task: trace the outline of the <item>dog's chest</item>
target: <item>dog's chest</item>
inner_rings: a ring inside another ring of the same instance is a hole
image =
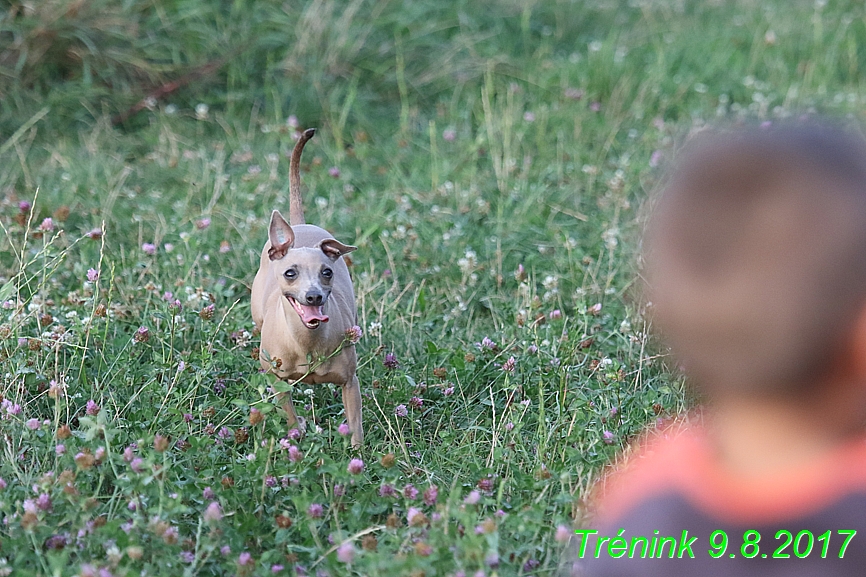
[[[351,356],[350,351],[346,350],[333,350],[328,354],[310,353],[305,359],[298,356],[290,357],[285,360],[281,359],[277,371],[277,376],[283,380],[298,381],[309,384],[331,383],[336,382],[345,382],[348,377],[347,372],[349,366],[355,364],[347,357]]]
[[[265,319],[262,329],[262,347],[273,368],[276,364],[276,374],[283,379],[299,380],[304,376],[304,382],[335,382],[332,377],[344,377],[345,369],[352,364],[354,349],[350,346],[341,350],[344,340],[341,334],[337,334],[337,327],[325,326],[312,330],[302,326],[292,327],[279,315]]]

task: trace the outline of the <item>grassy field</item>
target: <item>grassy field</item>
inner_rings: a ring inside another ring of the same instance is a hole
[[[681,414],[691,402],[652,339],[638,291],[640,208],[686,134],[716,120],[770,122],[815,111],[860,120],[866,99],[860,78],[866,65],[864,7],[858,2],[511,1],[357,0],[268,1],[116,0],[21,2],[0,2],[0,478],[0,575],[549,575],[557,573],[571,528],[587,522],[582,499],[604,465],[646,425]],[[259,371],[248,296],[272,208],[288,209],[288,157],[297,127],[319,127],[301,165],[308,219],[349,244],[363,337],[357,345],[367,443],[355,452],[338,426],[344,422],[338,388],[294,386],[296,405],[309,424],[302,439],[289,432],[274,402],[274,378]],[[118,118],[153,90],[179,78],[182,82],[123,119]]]

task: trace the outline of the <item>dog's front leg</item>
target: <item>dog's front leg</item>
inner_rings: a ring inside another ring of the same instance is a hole
[[[297,415],[294,408],[290,392],[278,393],[278,399],[281,407],[286,412],[288,429],[297,428],[302,432],[304,432],[305,424]]]
[[[349,427],[352,437],[352,446],[357,448],[361,446],[363,442],[363,430],[361,416],[361,398],[359,382],[357,376],[353,374],[351,380],[342,385],[342,398]]]

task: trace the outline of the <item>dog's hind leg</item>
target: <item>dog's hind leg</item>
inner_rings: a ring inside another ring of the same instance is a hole
[[[353,374],[351,380],[342,385],[342,398],[348,423],[352,438],[352,447],[360,447],[363,443],[363,430],[361,416],[361,396],[359,382],[357,376]]]

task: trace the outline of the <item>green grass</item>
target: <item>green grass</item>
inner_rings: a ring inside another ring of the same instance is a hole
[[[690,401],[651,338],[637,283],[641,206],[685,134],[717,119],[773,120],[814,111],[861,118],[864,12],[858,3],[758,2],[564,2],[320,1],[316,2],[54,1],[28,12],[12,1],[0,8],[0,351],[2,366],[0,574],[87,575],[101,567],[114,575],[258,575],[314,573],[380,575],[551,575],[563,561],[562,529],[586,522],[582,498],[604,465],[649,423],[681,414]],[[351,266],[364,336],[358,346],[367,438],[358,453],[336,429],[343,419],[338,389],[296,387],[296,404],[309,423],[306,437],[292,441],[273,402],[272,377],[259,373],[248,298],[271,208],[287,209],[287,152],[293,147],[291,117],[320,130],[303,159],[307,219],[357,247]],[[116,127],[110,122],[154,87],[224,57],[222,65]],[[366,463],[359,475],[347,471],[353,457]],[[400,364],[391,370],[382,361],[390,352]]]

